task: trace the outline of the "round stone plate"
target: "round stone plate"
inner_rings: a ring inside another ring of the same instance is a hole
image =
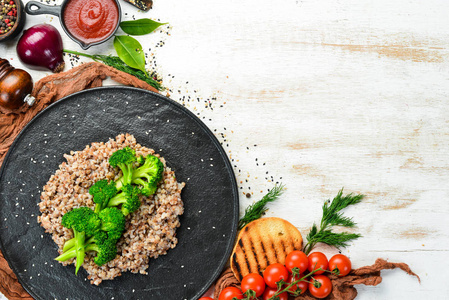
[[[0,248],[24,288],[36,299],[198,299],[210,286],[222,271],[231,252],[236,234],[239,214],[237,185],[231,164],[225,152],[211,131],[190,111],[166,97],[140,89],[125,87],[103,87],[80,92],[69,96],[48,107],[33,119],[17,137],[6,156],[0,172]],[[58,255],[57,248],[51,237],[37,222],[38,204],[42,188],[64,160],[63,154],[83,149],[93,142],[105,142],[121,133],[134,134],[138,143],[153,149],[167,160],[168,165],[174,170],[178,180],[187,183],[182,193],[185,211],[181,218],[181,227],[177,229],[178,245],[167,254],[156,259],[150,259],[148,275],[127,272],[111,281],[104,281],[98,286],[91,285],[84,270],[75,275],[73,265],[65,267],[53,260]]]

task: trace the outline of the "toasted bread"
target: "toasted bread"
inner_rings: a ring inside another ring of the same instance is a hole
[[[236,278],[241,281],[243,277],[250,273],[262,273],[269,264],[276,263],[280,263],[284,264],[286,257],[292,250],[302,250],[303,240],[301,234],[297,228],[287,221],[283,219],[274,217],[269,217],[256,220],[248,224],[240,231],[230,259],[230,266]]]

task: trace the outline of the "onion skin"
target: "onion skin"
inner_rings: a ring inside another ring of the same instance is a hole
[[[65,65],[63,58],[63,44],[61,36],[57,29],[51,25],[45,24],[40,24],[30,27],[29,29],[25,30],[21,38],[19,39],[16,50],[19,58],[22,63],[31,69],[42,70],[48,69],[55,73],[57,73],[63,70]]]

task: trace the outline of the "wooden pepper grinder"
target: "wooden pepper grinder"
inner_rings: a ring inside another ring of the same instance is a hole
[[[22,106],[24,102],[31,106],[35,103],[35,98],[30,95],[32,91],[33,87],[33,82],[31,77],[29,73],[21,69],[16,69],[10,65],[10,63],[5,59],[0,59],[0,106],[11,110],[16,109]]]

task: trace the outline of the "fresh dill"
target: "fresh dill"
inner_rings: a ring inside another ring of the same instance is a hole
[[[249,206],[245,209],[245,213],[243,217],[239,220],[238,227],[239,231],[241,229],[249,223],[262,217],[268,209],[266,206],[267,203],[275,201],[284,191],[284,185],[280,184],[276,184],[274,188],[273,188],[260,200]]]
[[[64,52],[76,55],[87,57],[92,59],[96,61],[100,61],[107,65],[116,69],[134,76],[143,81],[147,83],[156,89],[160,91],[164,89],[159,81],[156,80],[141,70],[133,68],[124,63],[118,56],[106,55],[98,55],[100,54],[91,55],[70,50],[64,49]]]
[[[361,237],[361,234],[344,232],[337,233],[332,231],[333,226],[340,226],[350,228],[355,227],[356,223],[350,218],[344,216],[341,210],[351,205],[359,203],[364,197],[364,195],[357,195],[349,194],[343,197],[343,189],[341,189],[332,201],[329,200],[324,203],[322,208],[323,214],[319,229],[315,222],[307,236],[307,243],[304,248],[304,253],[308,255],[317,243],[324,243],[338,248],[347,247],[350,241]]]

